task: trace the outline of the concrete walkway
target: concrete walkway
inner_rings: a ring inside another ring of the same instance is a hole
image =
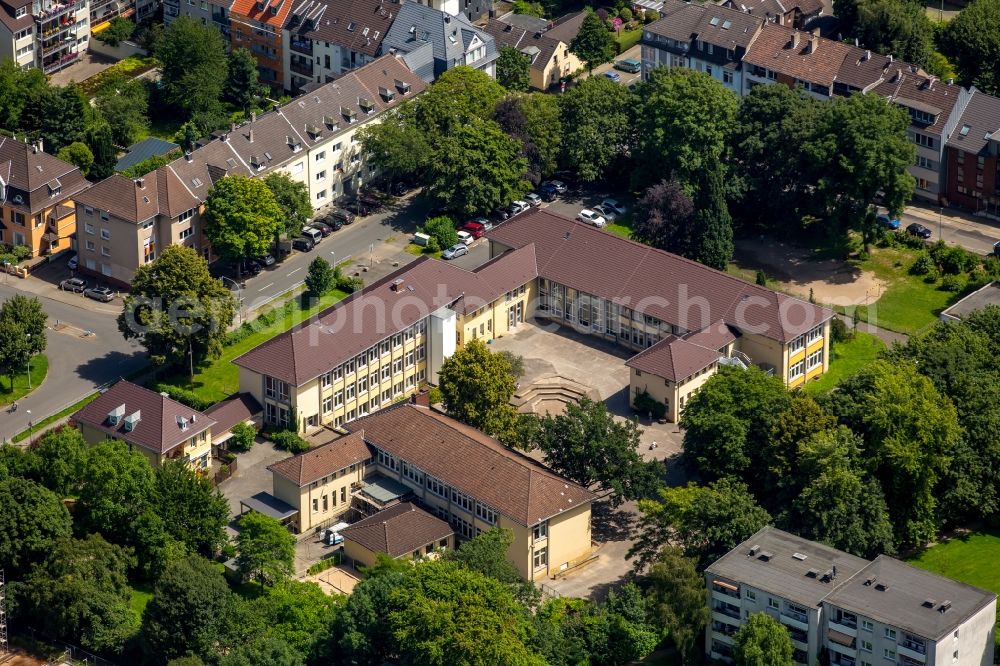
[[[880,328],[863,321],[859,321],[856,330],[873,335],[881,339],[887,346],[891,347],[893,343],[905,344],[910,337],[905,334],[899,333]],[[835,315],[846,324],[849,328],[853,327],[853,320],[849,317],[842,314]]]

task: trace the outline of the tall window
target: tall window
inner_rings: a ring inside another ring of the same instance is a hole
[[[544,546],[535,550],[533,558],[533,569],[539,569],[548,566],[547,546]]]
[[[289,396],[287,383],[284,382],[271,377],[265,376],[265,395],[268,397],[281,400],[287,400]]]

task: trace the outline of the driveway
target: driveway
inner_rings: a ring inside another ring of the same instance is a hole
[[[237,472],[219,485],[219,489],[229,502],[230,512],[233,519],[228,528],[229,534],[234,535],[238,532],[234,528],[235,521],[240,514],[240,501],[250,497],[261,491],[272,492],[271,473],[266,469],[270,465],[291,455],[287,452],[276,449],[273,444],[259,437],[250,451],[237,454]]]
[[[604,64],[597,67],[593,70],[593,76],[603,76],[610,71],[616,71],[620,77],[619,83],[624,86],[630,86],[641,79],[641,73],[631,73],[618,70],[614,70],[614,62],[627,59],[632,59],[641,62],[641,46],[637,44],[617,56],[613,62]],[[590,74],[585,71],[577,78],[580,80],[587,78]]]

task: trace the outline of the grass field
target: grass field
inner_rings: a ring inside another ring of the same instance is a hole
[[[10,377],[5,375],[0,380],[0,406],[8,405],[12,402],[20,399],[39,386],[46,377],[48,366],[48,359],[44,354],[33,356],[30,362],[31,389],[29,389],[28,373],[26,371],[15,375],[12,384]]]
[[[869,363],[876,359],[880,350],[885,349],[885,344],[878,338],[872,335],[858,331],[850,341],[832,344],[830,355],[830,366],[828,371],[818,379],[807,384],[802,388],[806,393],[817,395],[829,391],[843,378],[855,373]]]
[[[620,55],[633,46],[638,43],[642,35],[642,28],[632,30],[622,30],[621,32],[614,35],[614,40],[617,46],[617,53]]]
[[[146,606],[153,597],[153,587],[151,583],[147,582],[133,583],[130,586],[132,590],[131,605],[132,609],[141,617]]]
[[[989,591],[1000,593],[1000,569],[997,565],[1000,560],[1000,530],[983,530],[932,547],[907,560],[910,564]],[[1000,630],[996,638],[1000,648]],[[998,618],[998,628],[1000,628],[1000,618]]]

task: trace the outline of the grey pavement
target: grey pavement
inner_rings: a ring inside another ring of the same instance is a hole
[[[66,85],[73,82],[79,83],[111,67],[116,61],[110,57],[88,51],[83,53],[74,64],[51,75],[49,81],[51,85]]]
[[[984,217],[968,215],[958,211],[920,204],[915,204],[907,207],[900,219],[903,227],[913,222],[921,223],[932,231],[932,240],[944,239],[946,243],[958,245],[981,256],[992,253],[994,244],[1000,239],[1000,221],[992,220]]]
[[[220,490],[229,503],[231,517],[235,520],[240,515],[240,501],[262,491],[272,492],[272,479],[267,467],[277,461],[289,457],[289,453],[275,448],[272,443],[259,437],[250,451],[237,454],[237,472],[218,486]],[[236,533],[232,522],[227,530],[231,535]]]
[[[616,57],[615,61],[630,59],[641,61],[641,46],[637,44]],[[632,73],[621,71],[617,71],[620,77],[619,84],[626,86],[630,86],[641,79],[641,73]],[[613,70],[614,62],[605,64],[594,68],[592,76],[604,76],[606,72]],[[582,81],[587,78],[590,74],[585,71],[577,78]]]

